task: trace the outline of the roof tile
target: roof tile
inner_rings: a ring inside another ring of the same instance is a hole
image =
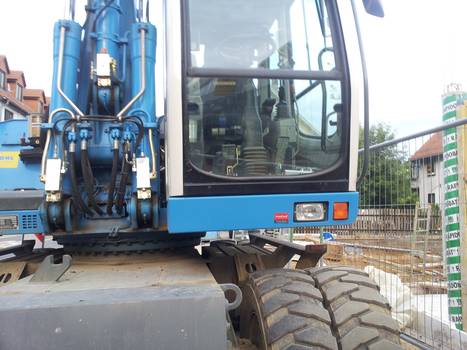
[[[439,132],[431,136],[429,140],[422,145],[410,158],[411,161],[415,160],[427,158],[434,156],[442,155],[443,151],[442,144],[442,134],[443,133]]]

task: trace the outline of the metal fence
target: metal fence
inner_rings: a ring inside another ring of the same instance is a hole
[[[445,185],[446,170],[443,160],[446,149],[442,142],[446,131],[440,131],[429,135],[411,138],[370,152],[369,172],[358,188],[360,195],[360,208],[357,221],[352,225],[328,227],[323,229],[332,235],[323,263],[329,265],[351,265],[365,270],[379,283],[382,292],[388,299],[392,307],[393,316],[399,323],[404,334],[436,349],[467,349],[467,334],[457,329],[455,323],[450,320],[449,309],[460,305],[454,305],[450,294],[448,299],[448,277],[445,235],[443,231],[443,216],[451,210],[445,204],[448,189]],[[323,235],[322,229],[316,228],[310,229],[300,228],[294,230],[294,238],[317,242],[330,235]],[[373,129],[373,142],[389,132],[383,125]],[[458,173],[458,179],[464,179],[464,173]],[[457,127],[458,134],[464,126]]]

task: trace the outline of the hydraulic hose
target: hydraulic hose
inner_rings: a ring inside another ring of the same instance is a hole
[[[76,167],[75,163],[76,159],[76,143],[70,143],[69,148],[69,167],[71,183],[72,191],[72,195],[73,201],[80,210],[90,216],[94,216],[94,212],[86,205],[81,196],[78,186]],[[66,131],[72,124],[76,123],[76,119],[68,119],[62,129],[61,140],[62,149],[65,155],[66,146]],[[54,124],[54,129],[56,132],[55,128],[56,126]],[[64,157],[64,163],[65,161],[65,156]]]
[[[130,150],[130,146],[128,142],[124,144],[122,167],[121,165],[120,181],[117,192],[116,203],[116,210],[119,215],[121,215],[123,211],[123,205],[127,182],[128,182],[128,177],[131,170]],[[143,123],[140,118],[133,116],[123,118],[123,122],[130,122],[135,124],[138,128],[138,135],[134,143],[134,152],[135,154],[141,143],[144,136],[144,127]],[[112,182],[113,180],[113,175],[115,170],[115,178],[116,176],[116,164],[115,159],[117,159],[118,163],[118,156],[115,158],[115,152],[114,155],[114,162],[112,166]],[[107,211],[110,216],[111,209],[110,188],[109,191],[109,198],[108,202]],[[111,187],[113,194],[114,189]],[[117,151],[117,156],[118,154],[118,149]],[[113,201],[113,195],[112,198]]]
[[[43,151],[41,161],[41,168],[40,181],[45,183],[46,177],[46,165],[47,159],[50,143],[50,141],[52,137],[52,130],[48,129],[50,130],[47,130],[46,140]],[[51,112],[48,119],[48,123],[52,123],[53,117],[54,117],[56,113],[63,112],[68,113],[73,120],[75,117],[71,111],[67,109],[63,108],[58,108]]]
[[[112,209],[114,202],[114,195],[117,176],[118,170],[118,162],[119,152],[118,145],[117,143],[117,147],[114,147],[113,152],[113,158],[110,183],[108,191],[108,198],[106,211],[108,215],[112,215]]]
[[[116,204],[116,210],[119,215],[121,215],[123,210],[123,204],[126,187],[127,182],[128,180],[128,176],[131,169],[131,164],[129,163],[129,159],[126,158],[130,152],[128,148],[129,148],[127,142],[124,146],[124,158],[122,163],[120,180],[118,189],[117,193]]]
[[[108,0],[104,5],[97,13],[94,18],[92,25],[92,32],[96,33],[95,32],[96,30],[96,25],[99,18],[106,9],[110,7],[114,2],[116,0]]]
[[[88,150],[82,147],[81,150],[81,164],[86,194],[87,192],[89,202],[91,206],[98,215],[103,215],[104,213],[97,203],[94,196],[94,188],[93,190],[94,183],[94,179],[89,159]]]
[[[126,117],[125,119],[124,117],[124,122],[127,121],[134,123],[138,128],[138,133],[134,146],[134,152],[135,154],[142,141],[144,134],[144,127],[143,123],[139,118],[135,117]]]
[[[76,171],[75,160],[75,150],[70,149],[69,157],[69,165],[71,182],[72,190],[72,197],[74,202],[81,211],[91,216],[94,216],[94,212],[85,204],[82,198],[78,188]]]

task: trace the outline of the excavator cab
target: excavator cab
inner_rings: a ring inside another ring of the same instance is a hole
[[[355,218],[358,198],[355,188],[356,176],[356,148],[358,133],[357,95],[350,95],[350,84],[358,84],[361,77],[350,75],[349,60],[337,2],[306,0],[274,1],[210,1],[189,0],[167,4],[168,19],[181,18],[181,30],[176,22],[167,27],[167,71],[178,77],[167,81],[167,125],[166,142],[167,162],[168,226],[170,232],[181,232],[188,228],[177,215],[190,213],[190,223],[195,230],[219,230],[240,228],[249,229],[334,224],[333,203],[343,203],[348,209],[347,216],[339,219],[341,223],[349,223]],[[248,215],[254,209],[257,215]]]

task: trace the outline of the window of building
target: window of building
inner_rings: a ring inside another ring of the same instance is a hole
[[[419,166],[419,162],[416,160],[411,163],[411,179],[414,180],[418,180],[419,176],[419,171],[420,167]]]
[[[6,79],[6,75],[4,71],[2,70],[0,70],[0,87],[1,89],[5,89]]]
[[[430,204],[434,204],[435,202],[435,193],[428,193],[428,203]]]
[[[23,87],[21,85],[17,84],[16,87],[16,99],[20,100],[21,101],[22,101],[23,95]]]
[[[6,109],[4,111],[4,121],[10,120],[14,118],[14,114],[10,110]]]
[[[434,157],[430,157],[427,161],[427,175],[430,176],[434,176],[436,173],[436,162]]]

